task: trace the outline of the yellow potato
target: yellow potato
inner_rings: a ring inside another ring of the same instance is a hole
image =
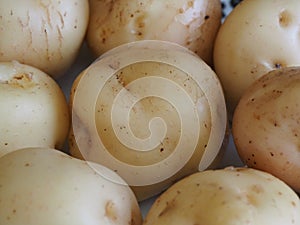
[[[70,138],[70,153],[74,156],[100,163],[118,172],[134,190],[139,200],[147,198],[160,192],[176,180],[193,172],[206,169],[213,165],[220,155],[226,135],[227,118],[225,101],[221,85],[216,75],[210,67],[194,53],[179,45],[173,43],[154,40],[148,40],[122,45],[108,52],[97,60],[88,68],[82,72],[73,85],[70,98],[72,107],[72,132]]]
[[[176,224],[185,225],[197,224],[214,225],[265,225],[269,224],[276,225],[300,225],[300,203],[299,198],[293,190],[287,185],[277,178],[267,173],[257,170],[246,168],[230,168],[215,170],[208,170],[203,172],[199,172],[179,181],[172,186],[155,201],[145,219],[143,225],[172,225]]]
[[[71,65],[75,59],[84,39],[88,24],[89,14],[89,7],[88,0],[70,0],[66,1],[50,0],[39,1],[37,0],[23,0],[16,3],[15,1],[0,0],[0,61],[6,61],[17,60],[22,63],[30,65],[40,69],[55,78],[63,75]]]
[[[70,119],[68,105],[65,97],[62,91],[56,82],[49,76],[40,70],[30,66],[15,62],[0,63],[0,142],[0,157],[9,152],[19,148],[30,147],[48,147],[62,149],[69,131]]]
[[[135,197],[130,188],[126,185],[122,179],[113,172],[100,165],[76,159],[54,149],[34,148],[28,148],[15,151],[0,158],[0,224],[11,225],[79,225],[126,225],[131,224],[138,225],[142,224],[141,214]]]
[[[267,73],[255,82],[246,90],[239,103],[234,114],[232,125],[233,138],[238,152],[242,160],[249,166],[266,171],[280,178],[300,193],[300,97],[300,67],[287,67]]]
[[[216,39],[214,51],[214,62],[215,70],[220,79],[223,86],[229,110],[231,115],[244,91],[258,78],[269,71],[283,67],[300,65],[300,41],[299,37],[300,9],[300,0],[243,0],[228,16],[220,28]]]
[[[89,46],[97,56],[119,45],[133,41],[154,39],[159,40],[171,41],[186,47],[195,52],[210,65],[212,64],[212,53],[215,37],[221,23],[221,4],[219,0],[150,0],[119,0],[115,1],[95,0],[90,0],[91,10],[91,14],[88,28],[87,39]]]

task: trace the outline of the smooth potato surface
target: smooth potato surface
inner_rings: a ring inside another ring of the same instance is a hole
[[[214,68],[222,83],[224,90],[230,115],[232,115],[235,107],[243,93],[254,81],[267,72],[276,69],[284,67],[300,65],[300,41],[299,37],[300,9],[300,1],[296,0],[284,1],[286,0],[243,0],[226,18],[219,30],[216,40],[214,50]]]
[[[233,137],[236,148],[242,160],[249,166],[269,172],[283,180],[300,193],[300,111],[300,67],[291,67],[272,71],[264,75],[250,86],[243,95],[238,105],[234,114],[232,126]]]
[[[293,190],[287,185],[277,178],[267,173],[257,170],[246,168],[230,168],[215,170],[209,170],[196,173],[179,181],[172,186],[158,198],[152,206],[144,221],[144,225],[171,225],[175,224],[188,225],[193,224],[218,225],[260,225],[264,224],[281,225],[300,225],[300,203],[299,198]]]
[[[9,152],[19,148],[32,147],[46,147],[62,149],[69,131],[70,122],[70,118],[68,106],[66,99],[59,85],[49,76],[40,70],[30,66],[13,61],[15,62],[0,63],[0,115],[1,119],[0,126],[0,157]]]
[[[120,177],[110,170],[100,165],[79,160],[54,149],[36,148],[29,148],[12,152],[0,158],[0,224],[11,225],[18,225],[22,224],[31,225],[68,225],[126,225],[130,224],[141,225],[141,216],[136,199],[131,190]]]

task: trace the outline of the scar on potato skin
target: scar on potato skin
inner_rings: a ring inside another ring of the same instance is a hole
[[[114,221],[116,221],[118,219],[116,210],[115,205],[112,201],[107,201],[105,207],[105,216]]]
[[[292,20],[292,16],[287,10],[283,10],[279,15],[279,25],[284,28],[289,26],[291,24]]]
[[[162,217],[163,216],[169,212],[174,209],[176,209],[176,198],[179,197],[177,196],[181,194],[181,190],[179,189],[177,190],[176,191],[175,195],[170,201],[166,201],[165,204],[165,206],[159,214],[158,217]],[[160,202],[160,199],[157,200]]]
[[[165,206],[161,212],[159,213],[158,217],[162,217],[163,216],[169,212],[173,209],[176,208],[175,199],[175,198],[170,201],[167,201]]]

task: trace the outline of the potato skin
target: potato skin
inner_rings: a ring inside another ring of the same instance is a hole
[[[131,190],[116,174],[100,165],[87,162],[75,159],[64,153],[54,149],[40,148],[29,148],[12,152],[0,158],[0,224],[11,225],[18,225],[22,224],[31,225],[69,225],[126,225],[130,224],[137,225],[142,225],[142,220],[136,199]]]
[[[89,7],[88,0],[73,0],[63,1],[55,0],[51,1],[25,0],[21,1],[17,4],[13,1],[0,0],[0,61],[6,61],[17,60],[22,63],[30,65],[40,69],[55,78],[57,78],[65,74],[75,59],[84,39],[88,24],[89,14]]]
[[[300,51],[299,30],[300,16],[299,12],[300,8],[300,1],[296,0],[284,1],[286,0],[243,0],[240,4],[235,7],[225,20],[220,28],[216,38],[214,53],[214,64],[215,70],[220,79],[223,86],[227,102],[229,113],[232,116],[234,109],[243,93],[254,81],[269,71],[283,67],[300,65],[300,59],[299,55]]]
[[[167,0],[163,1],[157,0],[152,1],[146,0],[119,0],[115,1],[95,0],[90,0],[91,12],[87,35],[87,40],[90,47],[97,56],[101,55],[108,50],[121,44],[139,40],[147,40],[151,39],[171,41],[184,46],[197,53],[208,64],[212,65],[212,51],[215,38],[221,22],[221,4],[219,0]]]
[[[15,62],[4,62],[0,63],[0,136],[0,157],[19,148],[30,147],[48,147],[62,149],[69,131],[70,122],[70,118],[68,106],[66,98],[58,84],[49,76],[40,70],[30,66],[13,61]]]
[[[164,225],[179,224],[184,225],[197,224],[214,225],[218,224],[231,225],[259,225],[264,224],[283,225],[300,225],[300,202],[298,197],[294,191],[287,185],[275,177],[267,173],[261,171],[248,168],[238,168],[228,167],[228,168],[217,170],[208,170],[196,173],[179,181],[172,186],[155,201],[145,219],[144,225]]]
[[[249,166],[269,172],[283,180],[298,192],[300,192],[300,119],[300,67],[291,67],[272,71],[264,75],[248,88],[242,97],[235,111],[232,124],[233,139],[237,150],[242,160]]]
[[[128,183],[133,189],[139,201],[146,199],[159,193],[175,181],[189,174],[215,165],[220,158],[227,143],[227,127],[226,106],[222,89],[216,75],[210,67],[194,53],[177,44],[155,40],[145,40],[122,45],[108,52],[79,75],[73,84],[70,97],[72,116],[72,127],[69,140],[70,155],[90,160],[100,163],[118,172]],[[121,94],[126,92],[126,97]],[[129,100],[133,96],[135,100]]]

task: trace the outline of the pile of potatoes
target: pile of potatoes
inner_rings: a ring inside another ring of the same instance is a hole
[[[242,0],[223,20],[221,0],[118,0],[114,1],[96,0],[43,1],[26,0],[17,5],[12,1],[0,0],[0,224],[10,225],[67,224],[81,225],[108,224],[125,225],[214,224],[273,224],[300,225],[300,91],[300,41],[299,37],[300,4],[299,0]],[[222,166],[221,162],[233,144],[243,166],[229,161],[230,166]]]

